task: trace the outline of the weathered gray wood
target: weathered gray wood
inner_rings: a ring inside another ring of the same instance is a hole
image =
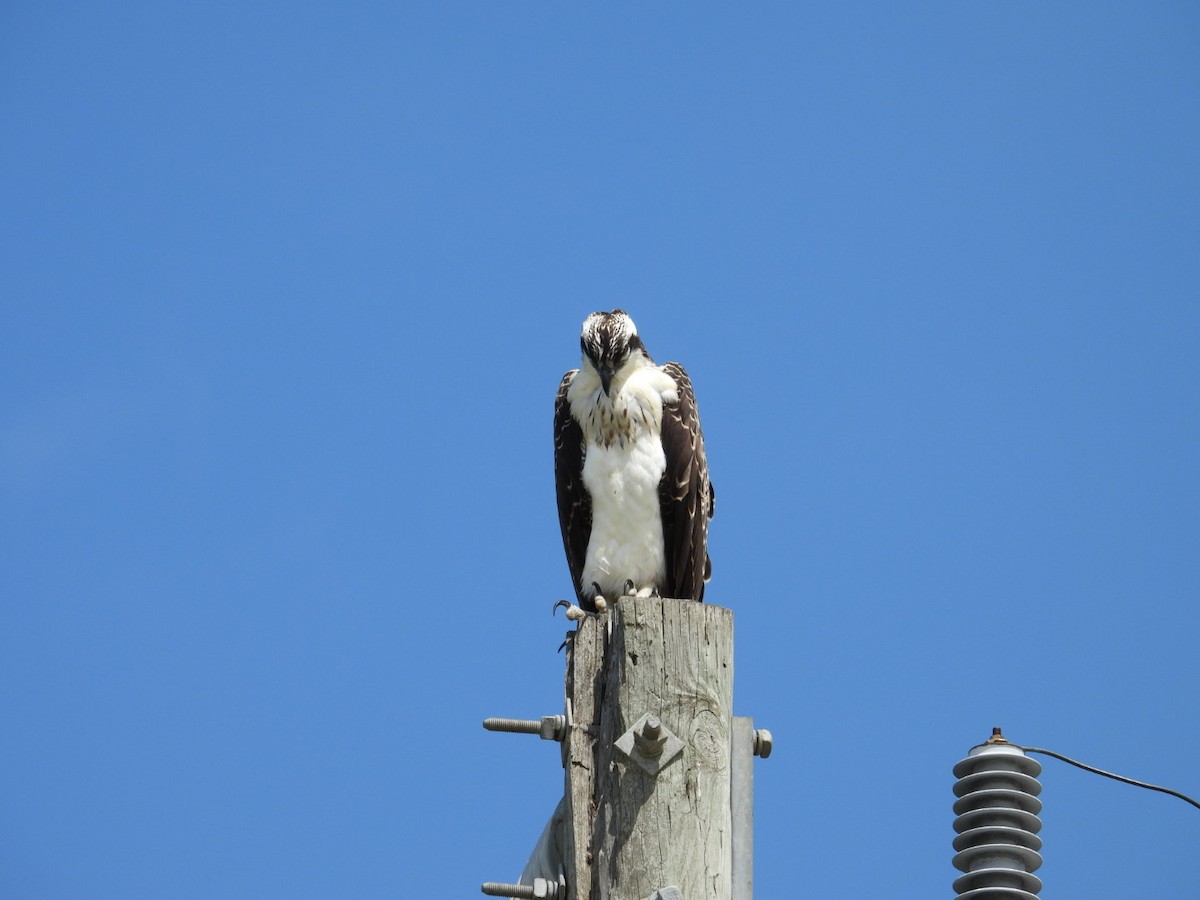
[[[730,805],[730,755],[733,671],[733,616],[729,610],[710,604],[661,598],[621,598],[607,614],[586,620],[574,640],[568,673],[569,695],[574,698],[577,745],[568,746],[567,786],[572,805],[576,879],[569,896],[585,900],[642,900],[666,885],[678,885],[685,900],[729,900],[732,888],[732,827]],[[683,753],[653,776],[616,749],[615,741],[646,713],[657,716],[664,727],[683,741]],[[581,724],[594,725],[594,767],[586,772],[582,763],[593,758],[583,749]],[[588,843],[590,855],[578,853],[583,841],[582,809],[589,792],[592,805]],[[597,648],[603,652],[594,676],[581,667]]]
[[[573,723],[564,742],[565,798],[567,806],[565,853],[564,861],[568,879],[568,900],[592,900],[591,838],[595,807],[594,771],[595,767],[595,736],[598,730],[607,617],[587,617],[567,639],[566,699]]]

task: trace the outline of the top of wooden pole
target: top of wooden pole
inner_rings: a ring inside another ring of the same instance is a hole
[[[572,900],[643,900],[667,885],[678,885],[687,900],[727,900],[731,891],[730,747],[733,675],[733,616],[730,610],[711,604],[665,598],[625,597],[603,614],[583,620],[569,642],[566,694],[575,721],[564,750],[568,806],[567,873],[575,873],[567,892]],[[683,744],[680,753],[655,771],[619,748],[618,740],[647,715]]]

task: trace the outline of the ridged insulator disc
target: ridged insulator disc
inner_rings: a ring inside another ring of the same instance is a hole
[[[954,786],[956,815],[953,865],[965,873],[952,884],[959,900],[1036,900],[1043,883],[1032,874],[1042,865],[1039,812],[1043,806],[1038,798],[1042,787],[1036,779],[1042,767],[1017,747],[1002,740],[975,747],[953,770],[958,780]]]

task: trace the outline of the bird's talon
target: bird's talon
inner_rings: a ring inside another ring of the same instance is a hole
[[[592,602],[597,613],[602,612],[607,608],[607,602],[602,592],[598,582],[592,582],[593,595]]]
[[[552,611],[552,615],[556,614],[557,609],[560,605],[565,608],[565,616],[570,621],[578,621],[584,618],[587,614],[585,610],[565,600],[559,600],[554,605]]]

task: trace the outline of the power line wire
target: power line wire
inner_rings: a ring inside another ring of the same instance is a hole
[[[1103,770],[1080,762],[1048,749],[1025,747],[1020,747],[1024,752],[1047,755],[1089,772],[1107,777],[1131,785],[1172,795],[1200,809],[1200,802],[1178,791],[1168,788],[1140,781]]]

